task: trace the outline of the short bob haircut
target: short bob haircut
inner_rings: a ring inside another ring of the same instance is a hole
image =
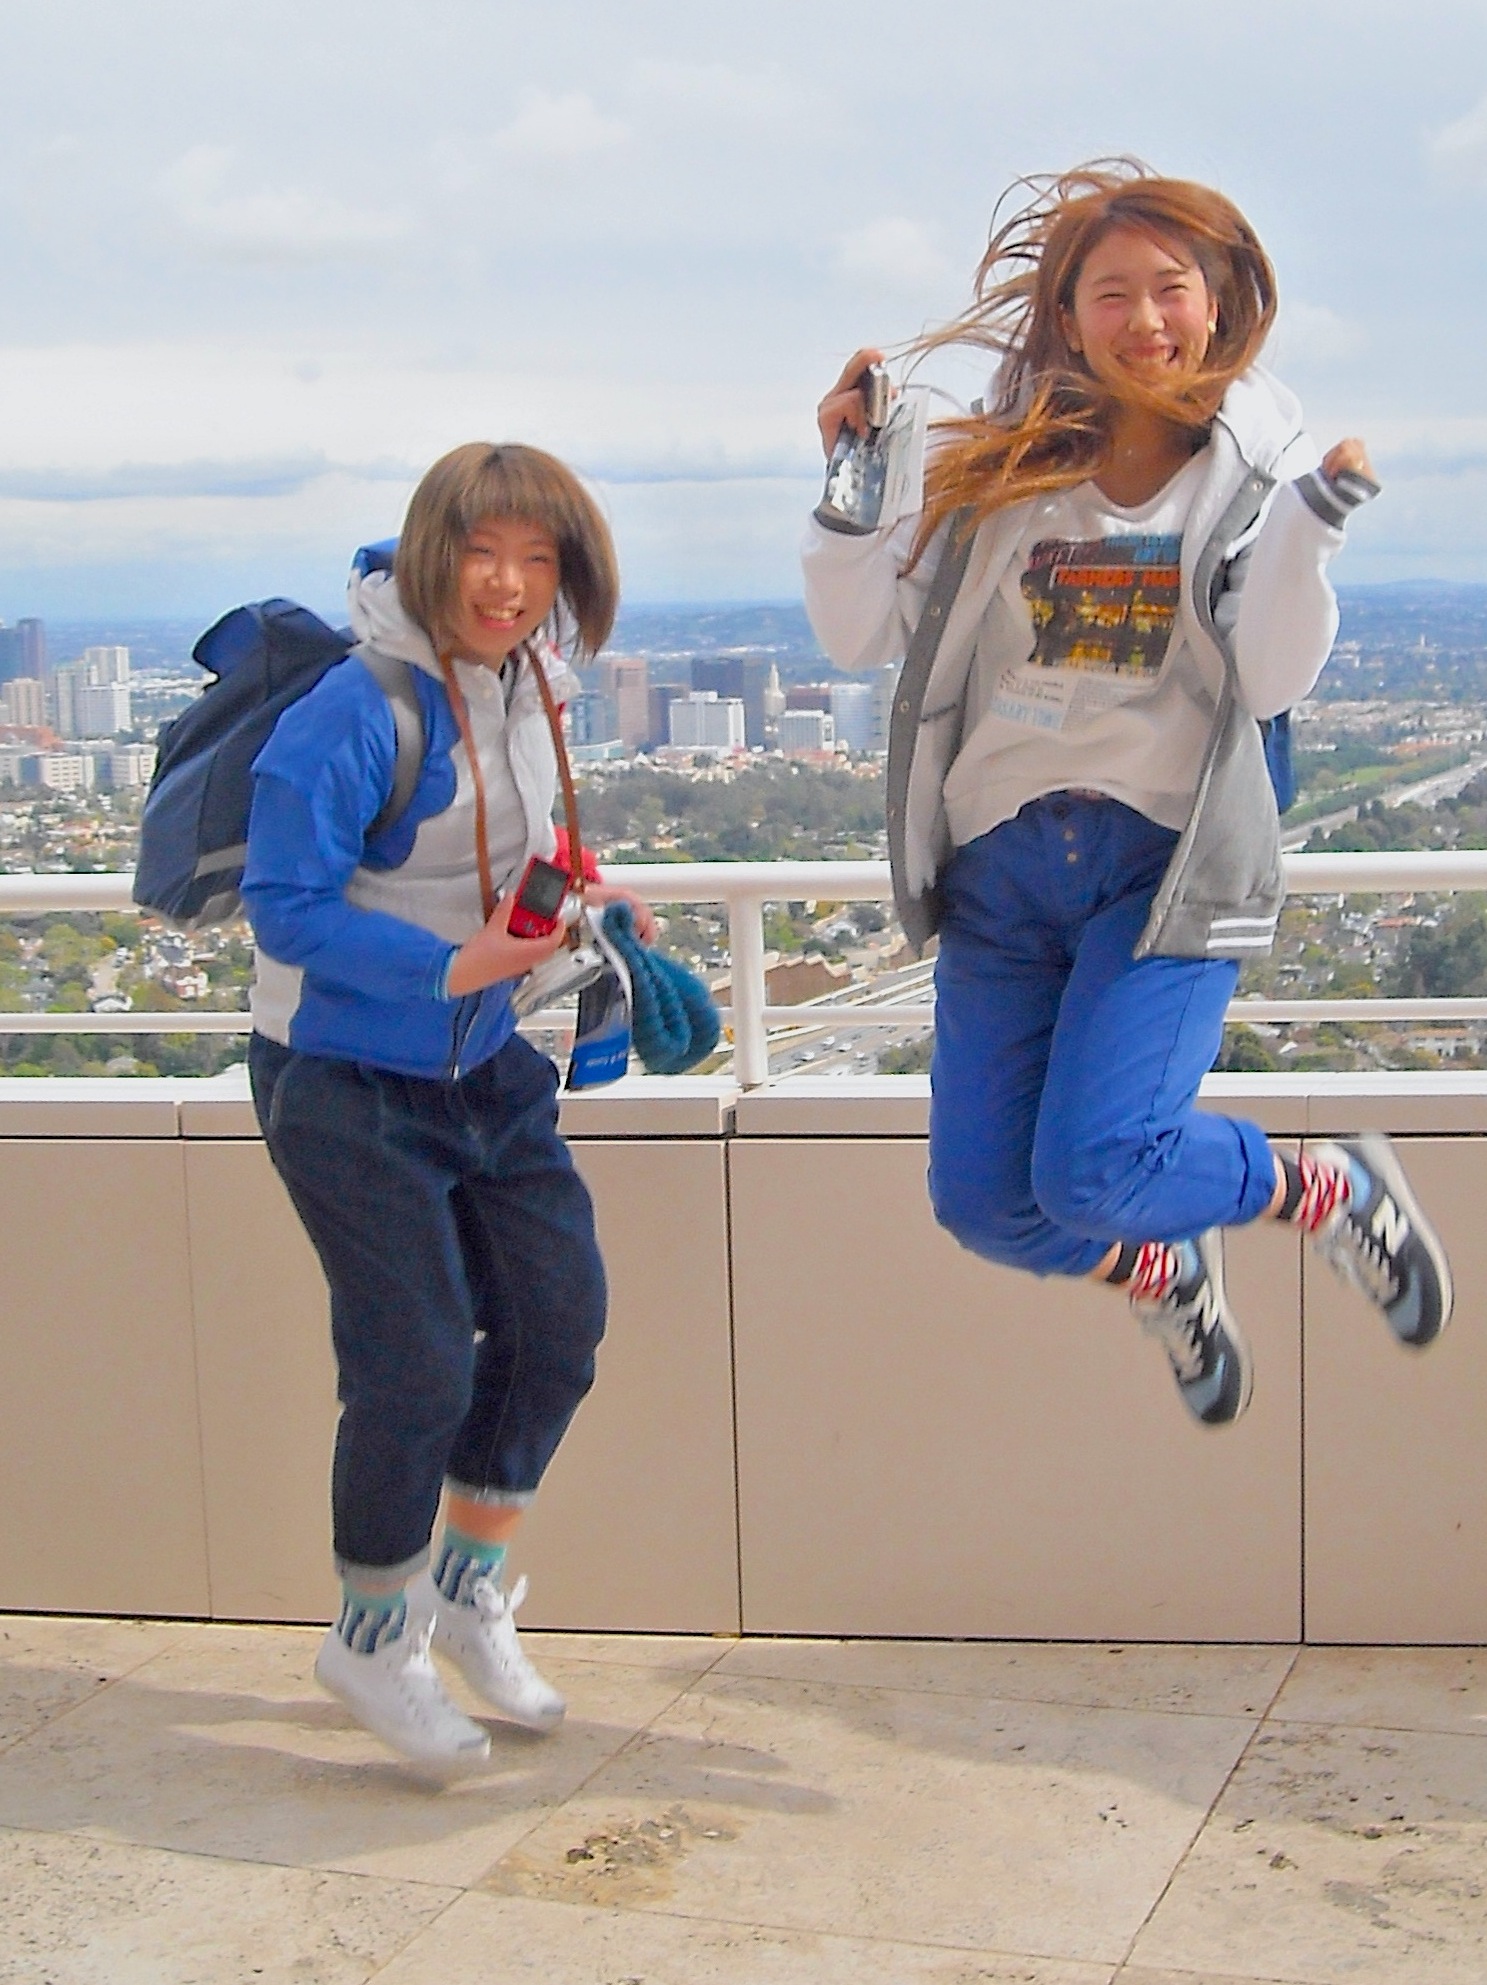
[[[515,519],[547,529],[558,548],[559,594],[554,635],[559,644],[589,658],[598,653],[611,631],[618,603],[618,570],[611,534],[597,506],[573,472],[549,454],[526,445],[473,442],[449,451],[424,474],[410,502],[395,555],[394,573],[402,606],[440,648],[455,617],[461,563],[470,533],[485,519]]]

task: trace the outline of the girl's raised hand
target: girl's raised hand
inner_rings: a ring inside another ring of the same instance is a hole
[[[1377,485],[1378,479],[1370,462],[1365,444],[1360,438],[1350,437],[1340,441],[1324,456],[1321,466],[1325,474],[1330,478],[1342,471],[1351,471],[1367,478]]]
[[[861,348],[849,359],[838,380],[818,405],[817,416],[824,452],[829,459],[835,446],[841,427],[846,424],[859,434],[865,434],[868,427],[864,397],[857,383],[870,365],[883,363],[884,353],[876,348]]]

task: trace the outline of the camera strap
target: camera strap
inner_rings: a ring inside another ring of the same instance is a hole
[[[497,907],[489,856],[486,793],[467,702],[454,671],[452,655],[441,650],[437,657],[447,696],[467,755],[473,783],[475,822],[475,851],[484,920],[488,921]],[[513,658],[518,666],[523,658],[530,664],[554,745],[563,797],[568,837],[571,889],[582,898],[584,882],[576,790],[562,734],[560,714],[540,660],[524,645]]]
[[[486,797],[482,772],[473,734],[467,701],[455,675],[451,654],[440,650],[438,660],[447,695],[467,756],[473,783],[475,822],[475,850],[483,917],[488,922],[495,909],[496,900],[489,858]]]
[[[540,658],[526,645],[517,652],[527,660],[534,675],[553,742],[563,797],[568,844],[568,855],[572,891],[581,897],[585,888],[577,797],[570,764],[562,732],[560,714]]]

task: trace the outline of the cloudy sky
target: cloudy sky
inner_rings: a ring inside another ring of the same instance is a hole
[[[1271,362],[1301,391],[1320,441],[1359,431],[1373,443],[1388,495],[1361,520],[1337,576],[1358,582],[1426,576],[1487,580],[1487,11],[1480,0],[1255,0],[1133,13],[1097,0],[817,4],[817,0],[523,0],[128,0],[0,0],[7,89],[0,159],[0,616],[195,615],[276,590],[332,605],[352,545],[394,531],[416,474],[450,444],[477,437],[526,439],[559,451],[596,482],[613,518],[632,601],[794,597],[798,528],[820,482],[812,406],[856,343],[901,339],[961,307],[996,196],[1017,175],[1123,150],[1223,188],[1250,214],[1279,267],[1284,308]]]

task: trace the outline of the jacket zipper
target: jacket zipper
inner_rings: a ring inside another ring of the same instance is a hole
[[[1193,610],[1200,629],[1215,646],[1223,667],[1224,679],[1200,770],[1191,812],[1152,903],[1147,922],[1132,952],[1138,960],[1150,955],[1180,893],[1196,845],[1199,822],[1207,800],[1215,760],[1227,722],[1228,706],[1237,700],[1237,664],[1213,617],[1212,585],[1225,548],[1253,524],[1275,479],[1248,464],[1246,477],[1214,523],[1195,562],[1191,592]]]
[[[452,1044],[446,1080],[458,1080],[460,1075],[460,1059],[479,1008],[481,995],[476,993],[464,995],[454,1018]]]

